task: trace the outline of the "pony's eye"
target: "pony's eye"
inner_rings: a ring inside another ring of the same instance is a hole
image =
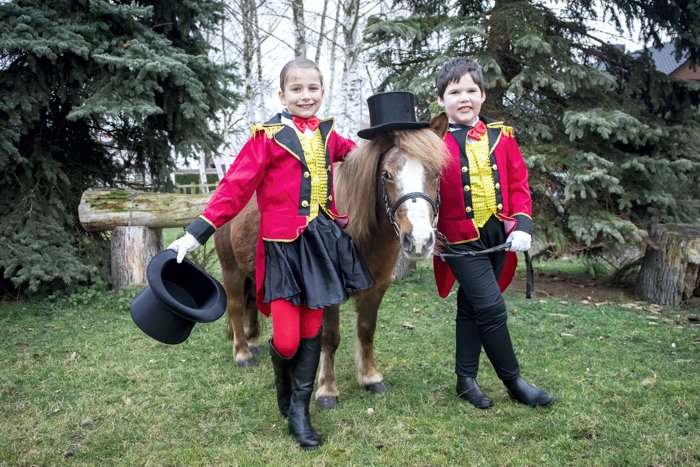
[[[388,172],[384,171],[383,173],[382,171],[382,178],[387,181],[391,181],[392,179],[392,175]]]

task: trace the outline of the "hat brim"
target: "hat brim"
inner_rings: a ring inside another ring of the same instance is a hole
[[[402,130],[407,130],[428,128],[430,124],[426,122],[392,122],[364,129],[357,132],[357,135],[362,138],[370,140],[376,137],[380,133],[384,133],[389,131]]]

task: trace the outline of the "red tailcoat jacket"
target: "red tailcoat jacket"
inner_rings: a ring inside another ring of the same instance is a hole
[[[291,242],[298,238],[309,223],[311,191],[311,178],[299,138],[295,130],[281,122],[281,114],[277,115],[263,125],[254,125],[251,129],[252,136],[241,150],[207,205],[202,215],[186,228],[202,245],[220,227],[233,218],[242,210],[255,192],[260,213],[260,225],[256,253],[257,306],[264,314],[269,315],[269,304],[262,303],[265,272],[265,260],[263,240]],[[333,188],[333,163],[341,161],[356,146],[354,142],[339,135],[334,129],[332,118],[320,121],[319,127],[326,149],[326,165],[328,173],[327,193],[325,207],[337,223],[344,228],[348,221],[347,216],[340,216],[336,209]]]
[[[480,116],[487,125],[487,133],[489,140],[490,157],[499,219],[503,221],[506,235],[516,229],[531,233],[532,229],[531,210],[531,198],[528,182],[527,168],[519,148],[513,136],[513,128]],[[451,156],[450,161],[441,174],[440,185],[440,203],[438,224],[437,229],[445,235],[449,243],[465,243],[479,238],[479,232],[473,221],[472,196],[471,191],[464,188],[470,185],[468,163],[452,133],[448,132],[444,139]],[[436,256],[434,260],[434,274],[439,295],[444,298],[449,294],[455,280],[448,263],[441,260]],[[504,266],[498,281],[501,291],[505,290],[511,282],[517,265],[517,258],[514,252],[508,252]]]

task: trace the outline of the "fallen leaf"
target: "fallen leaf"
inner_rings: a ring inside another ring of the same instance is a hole
[[[415,325],[409,322],[404,322],[403,324],[402,322],[402,327],[408,329],[414,329],[415,327]]]
[[[74,363],[77,359],[78,357],[78,353],[74,351],[74,352],[71,353],[67,361],[68,364]]]
[[[574,335],[569,333],[563,332],[561,332],[560,335],[562,337],[574,337]]]
[[[641,382],[641,384],[644,388],[648,388],[653,386],[655,383],[657,376],[656,372],[652,372],[652,377],[646,379]]]

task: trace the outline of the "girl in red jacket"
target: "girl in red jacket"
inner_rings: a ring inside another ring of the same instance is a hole
[[[186,234],[168,247],[178,251],[178,261],[209,238],[217,229],[237,215],[256,191],[261,216],[256,261],[257,304],[260,311],[272,317],[273,335],[270,346],[279,410],[288,420],[289,429],[303,449],[316,449],[322,440],[309,422],[309,405],[320,356],[322,315],[324,307],[346,301],[350,292],[372,287],[373,280],[349,236],[343,232],[348,219],[336,212],[333,188],[333,163],[342,160],[356,144],[335,132],[333,119],[319,120],[315,115],[321,106],[324,95],[323,79],[316,63],[304,58],[296,58],[285,65],[280,74],[279,100],[285,109],[265,123],[251,126],[251,137],[241,150],[200,217],[186,227]]]

